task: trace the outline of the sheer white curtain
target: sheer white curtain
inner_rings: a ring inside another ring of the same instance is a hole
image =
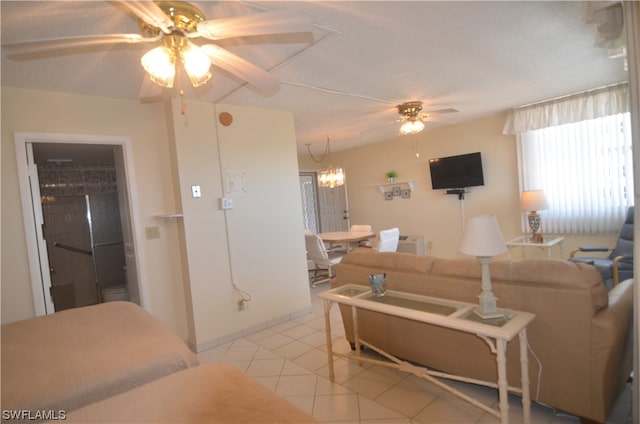
[[[512,111],[505,126],[505,133],[513,132],[517,133],[520,186],[522,190],[543,189],[550,207],[540,212],[542,216],[542,231],[548,233],[599,233],[619,231],[628,207],[633,204],[633,164],[627,88],[625,84],[593,91]],[[522,224],[523,231],[528,231],[527,219],[523,213]]]

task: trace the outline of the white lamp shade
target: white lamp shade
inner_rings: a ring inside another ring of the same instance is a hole
[[[407,135],[416,134],[422,131],[425,127],[424,123],[420,120],[409,120],[402,125],[400,129],[400,133],[404,135]]]
[[[489,257],[498,255],[506,252],[507,250],[500,228],[494,215],[475,215],[468,220],[459,249],[462,253],[473,256],[480,257]]]
[[[175,58],[170,49],[164,46],[159,46],[147,52],[141,59],[141,63],[146,72],[148,73],[152,81],[161,86],[171,88],[173,86],[175,75]]]
[[[203,52],[201,48],[192,43],[188,43],[182,52],[182,58],[184,67],[191,82],[194,87],[200,86],[206,83],[212,76],[210,70],[211,62],[208,56]]]
[[[543,190],[530,190],[528,191],[523,191],[521,195],[521,211],[536,211],[545,209],[549,208],[545,194]]]

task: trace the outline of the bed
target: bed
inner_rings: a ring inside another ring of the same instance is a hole
[[[68,412],[97,401],[105,399],[198,364],[197,358],[188,348],[185,343],[156,318],[131,302],[108,302],[103,304],[67,310],[50,315],[3,325],[1,329],[2,410],[54,411],[60,410]]]
[[[281,424],[290,423],[294,424],[317,423],[318,421],[309,414],[273,392],[232,365],[220,363],[216,364],[205,364],[184,370],[135,389],[73,411],[65,416],[65,422],[72,423],[191,423],[214,424]]]

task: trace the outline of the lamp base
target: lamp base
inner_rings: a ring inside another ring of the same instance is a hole
[[[543,243],[543,237],[541,233],[534,233],[531,238],[531,242],[536,243]]]
[[[474,313],[483,319],[503,318],[506,316],[505,315],[504,311],[498,310],[493,311],[489,312],[482,311],[482,307],[479,307],[474,310]]]

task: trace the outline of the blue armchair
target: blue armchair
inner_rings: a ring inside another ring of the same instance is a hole
[[[614,248],[600,247],[580,247],[571,253],[570,257],[570,261],[588,263],[594,265],[602,275],[605,284],[609,290],[620,282],[633,277],[634,213],[634,207],[630,207],[627,211],[627,215]],[[574,255],[581,253],[598,252],[611,252],[607,257],[577,257]]]

